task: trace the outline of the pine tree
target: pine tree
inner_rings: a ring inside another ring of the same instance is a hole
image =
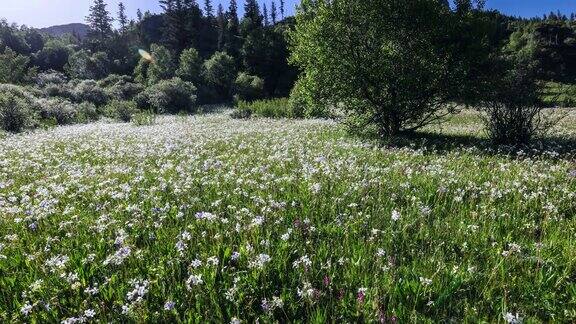
[[[246,0],[244,7],[245,14],[244,15],[244,19],[250,19],[250,25],[249,29],[257,28],[263,24],[263,18],[260,12],[260,9],[258,4],[256,0]]]
[[[264,2],[263,7],[264,24],[264,26],[269,26],[269,23],[268,12],[266,4]]]
[[[90,29],[89,32],[89,37],[95,38],[99,41],[102,41],[109,37],[112,33],[112,25],[113,19],[110,14],[106,8],[106,3],[102,0],[94,0],[94,4],[90,8],[90,12],[86,19]]]
[[[226,18],[222,4],[218,5],[217,15],[217,19],[218,39],[217,50],[220,51],[224,50],[225,40],[227,22]]]
[[[240,38],[238,11],[237,3],[236,0],[231,0],[227,14],[227,23],[225,37],[224,48],[227,53],[233,57],[237,59],[239,58],[241,45]]]
[[[121,33],[125,33],[127,29],[128,23],[128,19],[126,15],[126,9],[124,4],[122,3],[124,2],[120,2],[118,6],[118,20],[120,27],[120,29]]]
[[[212,18],[213,16],[213,7],[211,1],[212,0],[205,0],[204,10],[206,17]]]
[[[277,22],[277,10],[276,6],[275,1],[272,1],[271,6],[271,15],[272,23],[274,26]]]
[[[285,2],[284,0],[280,0],[280,8],[281,18],[284,19],[285,17]]]
[[[201,14],[196,2],[192,0],[160,0],[161,6],[165,12],[165,28],[163,32],[164,34],[166,44],[170,46],[178,55],[186,48],[191,47],[196,43],[199,20]]]
[[[138,8],[137,11],[137,15],[136,13],[138,21],[138,22],[142,22],[143,18],[143,15],[141,9]]]

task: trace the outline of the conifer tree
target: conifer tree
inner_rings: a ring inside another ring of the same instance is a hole
[[[272,23],[274,26],[277,22],[277,10],[276,5],[274,0],[273,0],[271,4],[271,15]]]
[[[107,38],[112,34],[112,25],[113,19],[110,14],[106,7],[108,5],[102,0],[94,0],[94,4],[90,8],[89,14],[86,18],[86,22],[88,23],[89,27],[89,36],[98,40],[99,41],[103,41]]]
[[[125,6],[123,2],[120,2],[118,6],[118,22],[120,26],[120,31],[121,33],[125,33],[127,29],[128,25],[128,19],[126,15],[126,10]]]

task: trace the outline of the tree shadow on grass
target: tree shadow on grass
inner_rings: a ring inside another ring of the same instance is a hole
[[[576,137],[571,137],[549,136],[534,140],[530,145],[516,146],[512,146],[494,145],[489,139],[471,135],[440,134],[435,132],[421,132],[406,134],[391,139],[380,141],[384,147],[397,148],[409,148],[422,151],[433,154],[441,154],[465,150],[472,151],[478,154],[494,156],[540,156],[556,158],[560,157],[571,159],[576,159]]]

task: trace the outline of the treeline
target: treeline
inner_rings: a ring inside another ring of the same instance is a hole
[[[178,76],[185,81],[193,82],[201,90],[198,98],[200,103],[226,102],[232,100],[234,82],[239,75],[239,83],[250,80],[256,88],[259,97],[279,97],[288,95],[297,76],[297,71],[287,63],[288,51],[285,32],[295,23],[292,17],[285,18],[284,1],[271,1],[269,5],[261,8],[255,0],[248,0],[244,3],[245,15],[239,18],[237,0],[232,0],[226,9],[221,5],[214,9],[210,0],[204,1],[202,9],[195,0],[159,0],[164,12],[159,14],[137,12],[137,20],[128,20],[124,4],[120,3],[117,13],[113,14],[102,0],[95,0],[86,19],[90,27],[88,36],[81,40],[77,35],[55,38],[40,34],[37,30],[23,26],[10,25],[5,21],[0,22],[0,60],[9,64],[1,64],[7,73],[3,73],[0,82],[20,84],[33,82],[35,74],[50,71],[61,72],[74,79],[102,79],[111,74],[132,75],[143,84],[148,85],[162,79]],[[165,69],[148,80],[146,64],[151,63],[137,53],[142,49],[151,52],[152,56],[167,55],[154,61],[160,65],[156,69]],[[205,71],[204,67],[227,70],[226,75],[218,76],[218,80],[210,79],[211,71]],[[221,64],[228,64],[229,57],[233,65],[217,66]],[[114,19],[118,28],[113,27]],[[182,69],[192,69],[186,73]],[[209,86],[218,83],[216,87]]]

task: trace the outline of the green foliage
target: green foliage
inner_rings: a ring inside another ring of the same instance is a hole
[[[542,100],[545,105],[549,107],[576,107],[576,84],[566,84],[555,82],[546,82],[543,91],[542,96]]]
[[[49,42],[44,48],[33,55],[33,63],[42,71],[54,70],[59,71],[64,71],[64,69],[69,60],[70,53],[72,52],[70,48],[60,42]]]
[[[73,53],[69,58],[68,64],[65,67],[66,72],[73,78],[78,79],[83,79],[98,80],[104,78],[109,75],[110,62],[107,54],[103,52],[99,52],[92,54],[88,51],[84,50]]]
[[[250,102],[264,97],[264,82],[261,78],[247,74],[248,73],[240,72],[237,77],[234,84],[234,91],[238,100],[246,101]]]
[[[220,95],[222,99],[229,100],[232,94],[232,86],[237,74],[236,70],[236,66],[233,58],[224,52],[217,52],[208,60],[203,65],[203,76],[208,85],[214,88]]]
[[[363,128],[368,124],[377,126],[380,136],[392,136],[404,131],[413,131],[439,119],[446,110],[446,105],[457,98],[461,98],[468,85],[469,71],[473,71],[474,62],[483,62],[479,54],[489,54],[482,50],[480,39],[485,35],[474,28],[460,28],[474,13],[462,15],[453,12],[435,0],[419,0],[406,2],[392,1],[349,1],[303,0],[297,18],[297,25],[291,36],[293,50],[291,60],[301,68],[308,83],[317,90],[314,98],[318,104],[340,106],[352,116],[364,115],[366,124],[357,126]],[[468,37],[470,42],[456,45],[447,43],[447,37]],[[474,51],[466,47],[474,43]],[[466,54],[475,55],[471,60]],[[470,30],[470,34],[461,34]]]
[[[144,90],[144,87],[140,84],[132,82],[133,81],[130,76],[122,75],[111,75],[106,78],[98,82],[98,85],[105,88],[105,92],[110,98],[118,100],[127,101],[133,100],[136,96]]]
[[[173,78],[175,73],[175,67],[173,61],[173,57],[168,49],[160,45],[153,44],[151,47],[151,54],[153,59],[148,67],[147,72],[147,81],[148,85],[153,85],[163,80],[167,80]]]
[[[201,76],[202,66],[202,61],[197,50],[193,48],[185,49],[180,56],[179,65],[178,69],[176,71],[176,76],[180,78],[185,81],[191,82],[197,84],[202,80]]]
[[[102,106],[107,104],[109,97],[104,88],[100,87],[96,81],[92,80],[84,80],[79,83],[74,89],[74,97],[77,102],[89,102],[94,104],[97,106]]]
[[[32,79],[36,69],[29,69],[30,60],[28,57],[18,54],[10,48],[6,48],[4,53],[0,54],[0,83],[4,83],[21,84],[29,81]]]
[[[103,110],[106,117],[114,119],[119,121],[126,122],[130,122],[135,114],[137,114],[139,111],[135,102],[131,101],[126,101],[112,100],[105,106]]]
[[[0,84],[0,129],[5,130],[3,131],[16,133],[35,126],[38,118],[36,110],[37,106],[36,102],[36,98],[23,88],[19,86]]]
[[[42,119],[47,120],[53,119],[59,125],[67,125],[77,123],[79,120],[79,112],[76,105],[71,102],[61,98],[51,98],[49,99],[41,99],[36,102],[40,108],[40,115]]]
[[[302,118],[298,111],[292,111],[289,102],[287,98],[280,98],[276,99],[269,99],[253,101],[254,102],[239,101],[237,105],[236,109],[233,113],[232,117],[237,118],[248,118],[252,116],[267,118]]]
[[[137,104],[140,109],[150,109],[157,113],[175,113],[184,112],[193,113],[197,111],[196,102],[196,88],[192,83],[183,81],[179,78],[172,78],[174,79],[160,81],[160,82],[147,88],[135,98]]]
[[[142,111],[138,112],[132,116],[132,123],[137,126],[148,126],[155,125],[156,123],[156,114],[150,111]]]
[[[323,105],[314,99],[314,90],[304,77],[296,82],[290,94],[289,101],[289,106],[294,115],[297,116],[311,118],[328,118],[332,116],[329,105]]]

